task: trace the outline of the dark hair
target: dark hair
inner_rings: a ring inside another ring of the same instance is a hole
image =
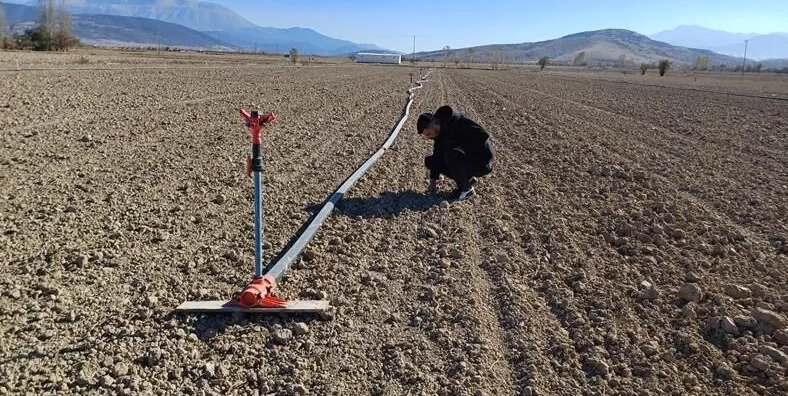
[[[423,113],[419,115],[417,122],[417,130],[418,134],[422,134],[424,130],[425,129],[430,126],[433,120],[433,115],[434,114],[426,112],[428,113]]]

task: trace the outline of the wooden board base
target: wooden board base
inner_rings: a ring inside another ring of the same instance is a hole
[[[232,305],[228,300],[219,300],[217,301],[188,301],[183,303],[174,310],[178,312],[213,312],[217,313],[228,312],[263,313],[317,313],[325,311],[331,307],[328,300],[300,300],[288,301],[288,306],[281,308],[245,308],[238,305]]]

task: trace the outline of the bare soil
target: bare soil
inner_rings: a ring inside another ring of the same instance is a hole
[[[788,156],[787,102],[744,95],[535,72],[436,69],[415,97],[413,115],[447,103],[475,118],[492,132],[496,153],[493,175],[481,179],[473,201],[447,204],[424,194],[427,174],[422,165],[431,145],[416,134],[413,116],[393,146],[350,192],[279,286],[280,297],[329,299],[335,309],[320,316],[176,315],[172,309],[185,300],[227,298],[250,280],[252,267],[252,184],[242,168],[250,145],[237,108],[255,106],[277,112],[280,120],[265,133],[265,259],[273,259],[329,194],[383,142],[402,114],[411,68],[351,65],[201,67],[185,65],[169,68],[0,72],[0,394],[375,395],[788,395]]]

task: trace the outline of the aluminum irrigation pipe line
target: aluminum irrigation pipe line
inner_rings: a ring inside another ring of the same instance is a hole
[[[319,228],[337,204],[344,196],[357,182],[371,166],[377,162],[391,146],[405,123],[410,113],[410,108],[413,102],[413,91],[423,87],[422,83],[427,81],[429,72],[416,83],[418,87],[413,87],[408,90],[408,101],[405,107],[403,115],[385,143],[360,166],[354,173],[350,175],[326,201],[319,212],[312,218],[302,230],[296,240],[290,244],[269,268],[264,275],[277,280],[289,269],[293,262],[297,259],[314,236]]]

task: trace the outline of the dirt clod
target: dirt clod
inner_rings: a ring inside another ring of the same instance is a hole
[[[781,329],[774,332],[774,339],[779,343],[784,346],[788,346],[788,329]]]
[[[293,332],[291,330],[287,329],[281,329],[274,331],[273,335],[274,341],[278,343],[283,344],[287,343],[292,337],[293,336]]]
[[[720,319],[720,328],[728,334],[737,335],[739,334],[739,330],[734,321],[734,320],[727,316]]]
[[[755,354],[750,360],[750,364],[756,369],[761,371],[765,371],[769,369],[770,365],[768,359],[764,356],[759,354]]]
[[[788,355],[785,353],[773,347],[766,345],[761,345],[758,350],[763,354],[770,357],[774,360],[782,364],[788,364]]]
[[[112,375],[117,378],[125,376],[129,374],[129,369],[130,369],[128,364],[123,362],[118,362],[113,366],[112,371]]]
[[[293,333],[296,335],[304,335],[309,333],[309,327],[305,324],[307,323],[299,322],[293,326]]]
[[[757,307],[755,307],[751,312],[752,317],[760,323],[767,324],[773,329],[777,330],[786,328],[788,325],[788,321],[784,316],[773,311]]]
[[[702,289],[698,284],[694,283],[684,283],[680,288],[678,293],[678,297],[683,300],[691,302],[696,302],[700,300],[703,296]]]
[[[739,285],[733,284],[727,284],[724,289],[725,294],[732,298],[737,299],[742,299],[749,298],[752,294],[751,290],[745,287]]]

